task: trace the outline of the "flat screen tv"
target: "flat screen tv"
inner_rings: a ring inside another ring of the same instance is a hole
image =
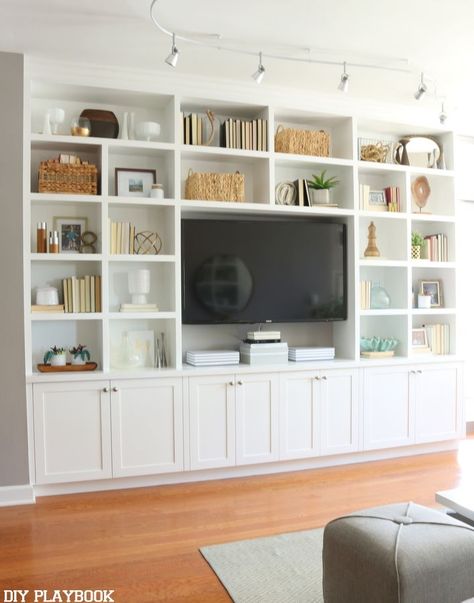
[[[183,219],[182,224],[182,318],[184,324],[205,324],[328,321],[346,320],[347,311],[346,225],[324,221],[286,220]]]

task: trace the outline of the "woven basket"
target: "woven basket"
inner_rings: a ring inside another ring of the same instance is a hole
[[[79,164],[64,164],[55,159],[40,162],[38,177],[38,189],[40,193],[68,193],[97,195],[97,181],[98,171],[96,165],[83,163]]]
[[[285,128],[280,124],[276,130],[275,139],[275,152],[297,154],[324,157],[329,157],[329,151],[330,137],[328,133],[322,130],[317,131],[307,130],[302,130],[290,128]]]
[[[195,173],[190,169],[186,180],[185,189],[185,199],[190,200],[208,200],[238,202],[244,202],[244,187],[245,179],[244,175],[238,172],[234,173]]]

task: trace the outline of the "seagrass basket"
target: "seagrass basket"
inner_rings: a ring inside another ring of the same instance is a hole
[[[275,152],[297,154],[324,157],[329,157],[330,135],[325,131],[303,130],[291,128],[285,128],[280,124],[277,128],[275,135]]]
[[[231,173],[201,173],[193,172],[190,168],[185,185],[185,199],[190,200],[209,200],[235,202],[245,202],[245,197],[244,189],[245,187],[245,176],[239,172]]]
[[[95,165],[86,163],[74,164],[64,164],[55,159],[40,162],[38,177],[38,191],[41,193],[63,193],[84,194],[97,195],[97,183],[98,171]]]

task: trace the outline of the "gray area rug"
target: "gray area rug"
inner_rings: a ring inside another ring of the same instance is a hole
[[[246,540],[204,547],[200,551],[232,598],[237,603],[323,603],[322,586],[322,549],[324,528],[315,529],[250,540]]]

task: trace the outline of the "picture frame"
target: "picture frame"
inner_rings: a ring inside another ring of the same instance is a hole
[[[423,327],[421,328],[412,328],[412,348],[428,348],[428,341],[426,329]]]
[[[55,231],[58,231],[59,239],[59,249],[60,253],[77,254],[81,252],[82,240],[82,236],[88,229],[87,227],[88,221],[86,217],[53,217],[53,227]]]
[[[440,280],[422,280],[420,282],[419,293],[422,295],[430,296],[431,300],[431,307],[438,308],[442,307],[442,289]]]
[[[115,168],[115,191],[117,196],[136,197],[149,197],[152,185],[156,183],[156,169],[126,168]]]
[[[384,190],[370,190],[368,197],[368,204],[367,211],[388,211],[388,207],[387,202],[386,195]]]

